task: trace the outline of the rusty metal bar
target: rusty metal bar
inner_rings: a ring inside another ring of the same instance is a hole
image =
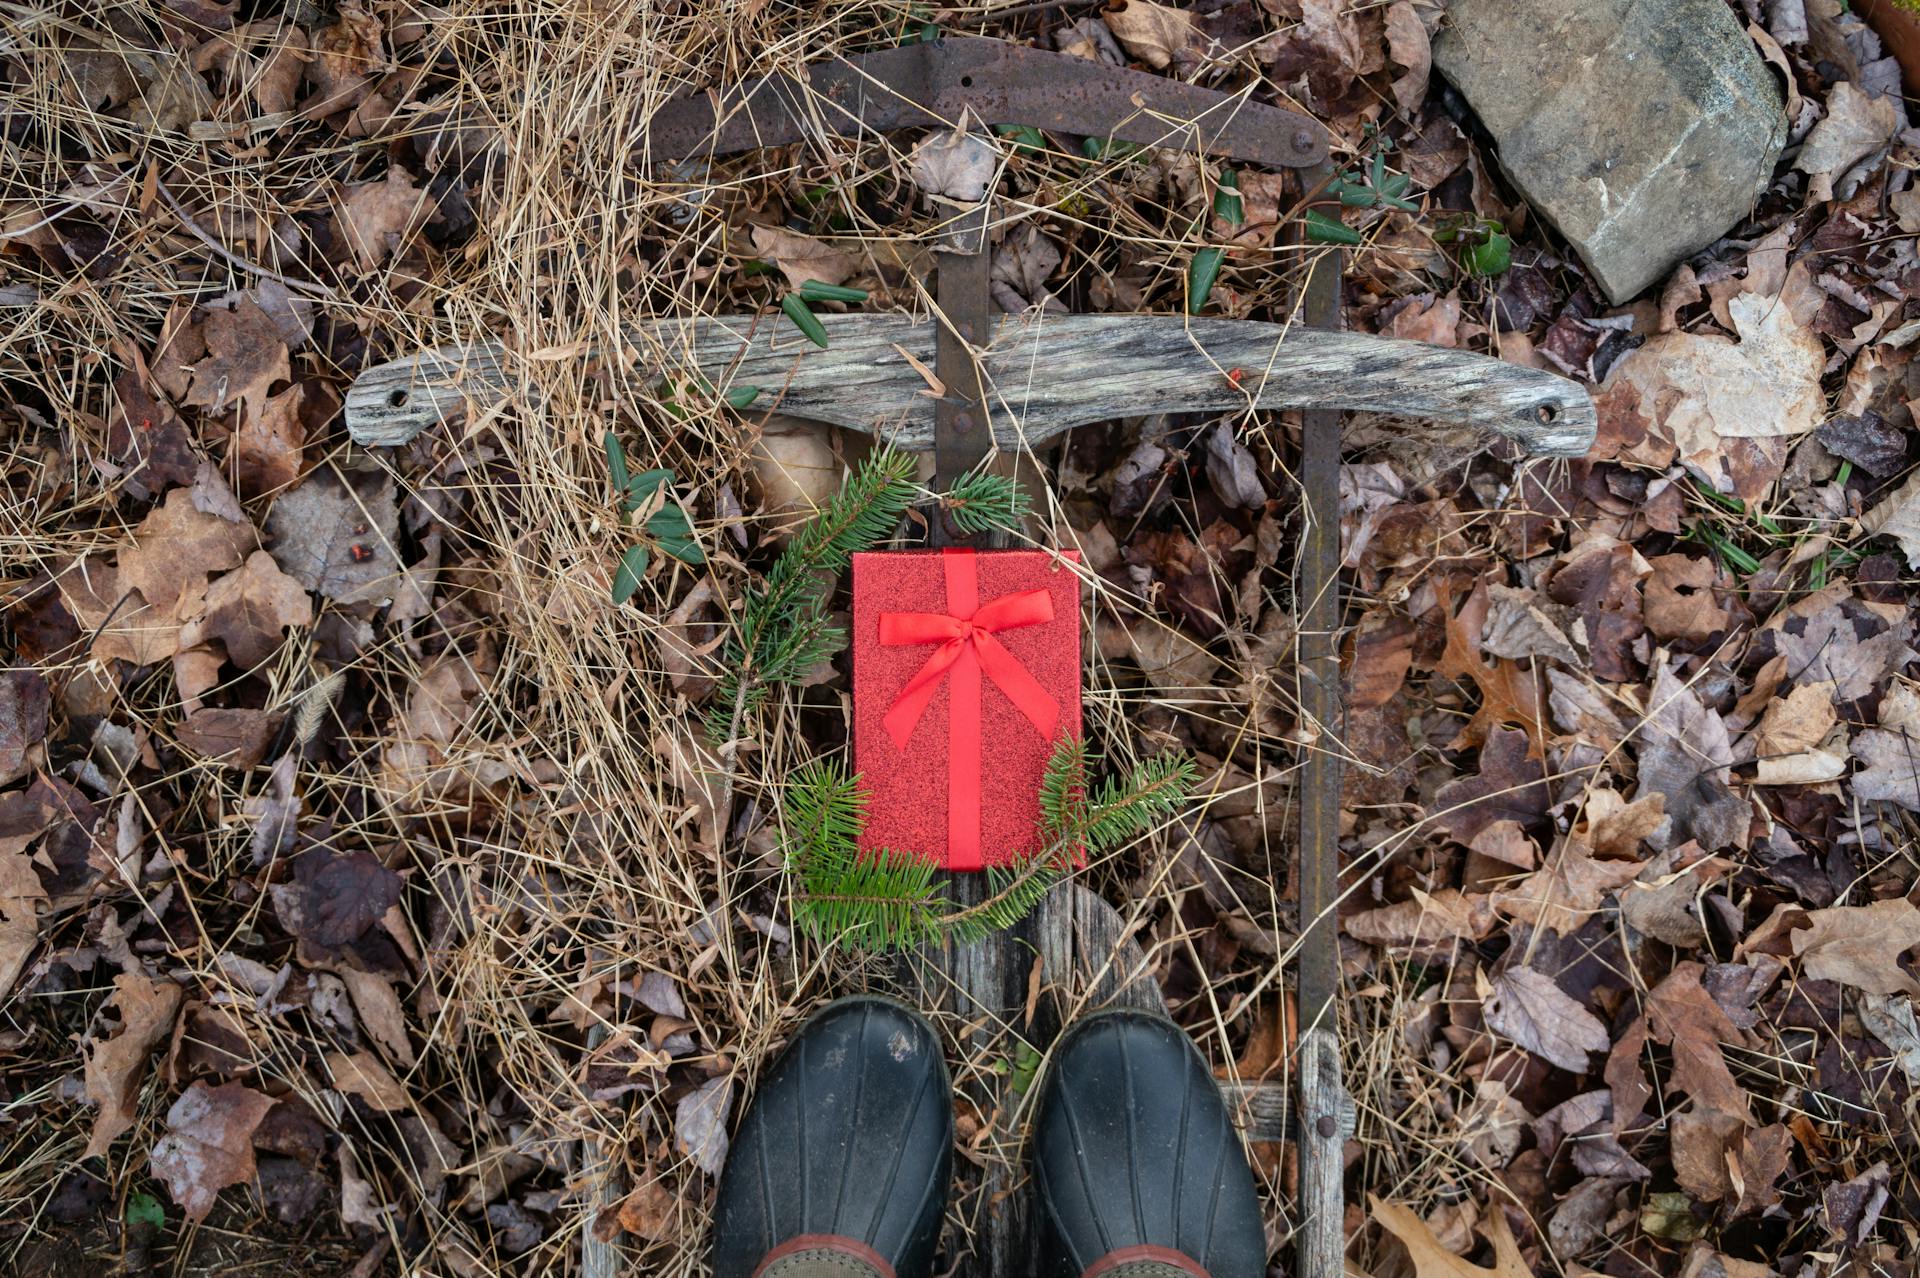
[[[1013,124],[1152,146],[1198,150],[1279,167],[1303,167],[1325,161],[1327,131],[1310,116],[1153,75],[987,38],[948,37],[935,42],[914,44],[810,64],[796,76],[780,72],[748,83],[669,102],[645,121],[645,154],[654,159],[721,155],[825,136],[846,136],[958,122],[964,106],[982,125]]]
[[[1339,498],[1340,414],[1333,409],[1304,411],[1300,476],[1303,489],[1303,526],[1296,591],[1299,632],[1297,662],[1302,725],[1308,733],[1300,790],[1298,910],[1301,930],[1296,963],[1296,997],[1302,1031],[1296,1065],[1300,1102],[1301,1222],[1296,1240],[1296,1272],[1307,1278],[1339,1278],[1344,1265],[1344,1144],[1353,1124],[1352,1107],[1342,1084],[1337,1019],[1339,976],[1337,924],[1339,827],[1343,770],[1341,670],[1338,657],[1341,620]],[[1317,249],[1304,287],[1303,318],[1309,326],[1332,330],[1342,327],[1342,253],[1331,246]],[[1309,193],[1330,186],[1333,170],[1325,166],[1301,174]]]

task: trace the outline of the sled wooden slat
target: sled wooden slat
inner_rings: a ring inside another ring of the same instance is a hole
[[[1313,407],[1377,413],[1419,422],[1471,427],[1514,440],[1534,455],[1576,456],[1592,444],[1597,419],[1586,389],[1560,376],[1465,352],[1413,342],[1254,321],[1143,315],[1038,315],[1001,318],[983,360],[993,441],[1003,452],[1034,448],[1081,423],[1160,413]],[[876,435],[915,452],[933,448],[937,386],[929,381],[936,356],[935,323],[886,314],[822,315],[830,346],[816,348],[779,315],[655,320],[635,328],[618,363],[637,390],[696,369],[718,390],[757,387],[752,411],[776,411]],[[522,359],[487,341],[439,348],[362,372],[347,393],[346,417],[350,435],[363,445],[402,445],[439,420],[485,412],[522,384],[534,394],[538,358]]]

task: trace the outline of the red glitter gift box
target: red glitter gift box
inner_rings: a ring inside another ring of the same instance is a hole
[[[1081,617],[1075,552],[953,550],[861,553],[853,556],[853,629],[855,764],[870,795],[862,848],[913,852],[953,870],[978,870],[1035,849],[1039,839],[1039,785],[1059,735],[1080,733]]]

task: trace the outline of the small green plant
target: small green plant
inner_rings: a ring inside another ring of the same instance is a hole
[[[125,1220],[128,1226],[159,1230],[165,1226],[165,1210],[161,1203],[152,1195],[142,1192],[136,1192],[129,1195],[125,1210]]]
[[[1488,278],[1505,272],[1511,267],[1512,240],[1498,221],[1472,214],[1460,214],[1443,219],[1433,234],[1434,241],[1453,246],[1456,258],[1467,273],[1478,278]]]
[[[838,577],[856,552],[866,550],[892,535],[901,518],[923,493],[914,480],[916,465],[911,455],[884,446],[873,451],[849,477],[843,488],[794,534],[759,586],[749,591],[738,628],[722,653],[723,679],[706,727],[717,741],[733,740],[744,716],[764,701],[770,686],[797,682],[811,667],[844,647],[845,634],[831,623],[828,605]],[[965,535],[1015,525],[1027,510],[1026,499],[1011,478],[977,472],[959,478],[940,499],[954,523]]]
[[[1195,779],[1194,764],[1183,754],[1158,755],[1088,793],[1090,762],[1086,743],[1063,735],[1050,758],[1040,788],[1041,846],[1011,863],[987,869],[987,896],[976,904],[958,908],[941,892],[935,865],[909,853],[887,849],[861,851],[858,842],[865,823],[867,796],[857,776],[849,776],[837,760],[816,760],[800,770],[786,791],[787,866],[796,879],[794,918],[803,929],[823,942],[841,941],[867,950],[903,950],[949,937],[968,942],[1014,925],[1028,914],[1052,886],[1070,873],[1078,854],[1107,852],[1173,816],[1187,799]]]
[[[643,539],[627,547],[622,553],[613,584],[612,602],[623,605],[637,590],[655,549],[695,567],[706,562],[684,508],[671,498],[669,490],[676,476],[672,470],[656,469],[630,474],[623,448],[614,432],[607,432],[604,443],[612,484],[621,505],[621,525],[637,524]]]
[[[806,280],[797,291],[784,295],[781,300],[781,309],[802,333],[817,346],[823,349],[828,348],[829,344],[825,328],[809,304],[823,302],[857,303],[866,301],[870,295],[867,290],[851,286],[830,285],[817,280]]]

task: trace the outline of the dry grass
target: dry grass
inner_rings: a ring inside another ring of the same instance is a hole
[[[422,1149],[342,1108],[318,1067],[317,1036],[259,1012],[218,960],[256,945],[265,898],[231,891],[248,872],[246,807],[265,775],[194,767],[143,780],[131,793],[158,850],[175,858],[190,924],[164,965],[202,998],[232,994],[257,1052],[257,1085],[299,1093],[328,1121],[378,1200],[408,1203],[393,1240],[420,1272],[564,1271],[578,1265],[584,1214],[566,1209],[533,1253],[509,1263],[462,1196],[476,1182],[533,1168],[569,1205],[589,1199],[582,1142],[616,1151],[629,1184],[659,1178],[674,1194],[645,1272],[697,1272],[711,1185],[673,1148],[675,1091],[646,1086],[615,1103],[591,1097],[649,1036],[648,1013],[604,992],[655,970],[679,982],[699,1049],[678,1066],[734,1072],[743,1084],[804,1013],[832,992],[885,979],[879,968],[787,938],[774,858],[782,775],[846,724],[839,693],[793,695],[751,727],[730,778],[737,815],[724,830],[710,816],[718,758],[694,739],[697,710],[675,688],[663,620],[694,582],[686,568],[657,568],[629,609],[604,600],[617,547],[597,441],[612,428],[646,464],[671,467],[704,529],[716,598],[736,604],[753,574],[719,511],[751,529],[750,430],[725,413],[681,421],[660,409],[659,372],[673,353],[633,349],[627,325],[645,316],[764,307],[765,285],[742,273],[744,219],[834,181],[839,238],[873,255],[877,300],[926,313],[925,275],[877,265],[915,254],[937,222],[900,187],[905,138],[741,157],[705,173],[640,164],[648,109],[685,88],[795,64],[902,29],[906,12],[867,0],[818,6],[806,17],[763,3],[460,3],[421,12],[418,36],[378,69],[399,106],[359,137],[308,121],[254,121],[244,101],[203,132],[145,126],[93,110],[75,86],[107,64],[166,57],[161,12],[133,0],[102,14],[0,5],[0,43],[22,70],[2,104],[19,145],[0,149],[0,206],[10,238],[46,232],[58,210],[87,209],[118,255],[59,272],[26,253],[6,257],[0,283],[34,290],[38,304],[0,308],[0,371],[23,410],[6,427],[10,497],[0,535],[10,585],[125,539],[129,517],[88,459],[102,453],[120,344],[152,353],[186,306],[274,278],[311,300],[331,338],[300,369],[343,384],[358,364],[478,333],[501,334],[522,355],[523,386],[494,414],[385,457],[356,452],[336,426],[312,464],[388,467],[407,494],[446,517],[440,606],[431,619],[382,628],[342,697],[311,635],[287,644],[267,675],[271,705],[320,704],[352,751],[344,767],[303,766],[298,786],[331,845],[366,847],[411,870],[406,921],[419,982],[403,992],[420,1051],[404,1081],[459,1148],[445,1191],[419,1198]],[[1235,634],[1231,669],[1143,683],[1102,656],[1087,673],[1088,732],[1118,759],[1179,742],[1226,757],[1207,794],[1281,864],[1288,848],[1286,633]],[[1027,161],[1004,211],[1010,225],[1041,219],[1070,246],[1065,289],[1083,290],[1127,256],[1156,295],[1178,297],[1199,170],[1191,158],[1095,165],[1056,155]],[[1229,1063],[1278,991],[1279,968],[1249,948],[1223,970],[1215,936],[1180,922],[1199,865],[1158,840],[1088,874],[1128,915],[1209,1057]],[[8,1011],[31,1084],[7,1095],[0,1203],[8,1219],[36,1221],[82,1147],[89,1112],[71,1096],[72,1046],[107,987]],[[297,240],[335,207],[340,184],[379,176],[391,161],[467,186],[472,228],[443,200],[444,244],[368,273]],[[383,763],[424,669],[460,663],[480,692],[431,776],[396,772]],[[181,703],[164,671],[102,694],[120,719],[165,741]],[[1275,878],[1220,865],[1215,886],[1257,934],[1285,912]],[[117,1195],[136,1183],[173,1087],[157,1083],[107,1174]],[[1272,311],[1288,296],[1283,261],[1239,271],[1240,313]],[[1166,628],[1092,580],[1098,626]],[[1035,537],[1072,544],[1077,517],[1049,490]],[[1247,432],[1263,463],[1279,469],[1279,433],[1262,421]],[[1276,1238],[1288,1229],[1278,1169],[1267,1168]],[[81,657],[58,672],[63,681],[96,679]],[[586,1035],[607,1062],[588,1080]],[[1251,614],[1278,614],[1283,599],[1255,597]],[[957,1061],[961,1079],[1000,1060]]]

